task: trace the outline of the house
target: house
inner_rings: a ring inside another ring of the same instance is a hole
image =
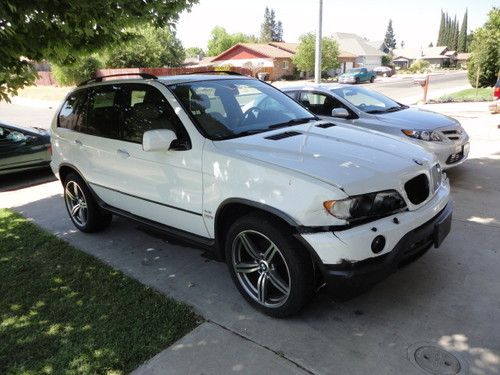
[[[456,62],[457,66],[464,67],[466,67],[468,61],[470,57],[470,53],[457,53],[456,60]]]
[[[294,53],[287,49],[281,48],[265,43],[238,43],[215,57],[211,61],[212,66],[223,66],[228,65],[232,66],[248,68],[255,74],[259,72],[265,72],[269,74],[268,80],[276,80],[288,75],[293,75],[295,68],[292,61]]]
[[[338,59],[340,66],[333,71],[328,72],[330,75],[344,73],[348,69],[353,67],[356,59],[355,55],[342,50],[340,49]],[[270,43],[270,45],[286,50],[294,54],[296,53],[299,43],[272,42]]]
[[[393,63],[402,68],[407,68],[414,62],[417,60],[424,60],[430,63],[431,66],[438,67],[445,67],[455,64],[457,55],[456,51],[449,50],[446,46],[435,46],[437,47],[415,48],[393,49]]]
[[[354,63],[354,67],[360,66],[372,69],[382,65],[382,57],[386,54],[379,48],[383,46],[381,45],[376,46],[372,45],[375,42],[370,42],[362,37],[352,33],[343,33],[337,32],[332,34],[332,37],[339,45],[340,50],[355,56]]]

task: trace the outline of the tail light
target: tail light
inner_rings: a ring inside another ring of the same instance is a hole
[[[494,88],[494,92],[493,94],[495,98],[496,99],[500,99],[500,86],[499,88],[498,86]]]
[[[47,150],[50,155],[52,155],[52,145],[50,144],[47,146]]]

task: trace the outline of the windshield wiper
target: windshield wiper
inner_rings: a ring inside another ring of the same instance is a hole
[[[288,121],[281,123],[274,124],[269,126],[267,129],[275,129],[285,127],[302,124],[314,120],[318,120],[318,118],[316,117],[306,117],[304,118],[292,119]]]
[[[257,134],[263,132],[264,132],[268,129],[252,129],[250,130],[246,130],[235,134],[234,136],[237,137],[250,135]]]
[[[377,114],[393,112],[408,108],[405,106],[395,106],[386,109],[382,109],[372,110],[366,111],[366,113],[373,114]]]

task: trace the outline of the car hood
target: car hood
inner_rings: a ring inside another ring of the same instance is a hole
[[[411,107],[406,109],[394,112],[391,112],[383,114],[377,114],[376,118],[382,122],[396,126],[401,129],[432,130],[445,127],[453,127],[460,124],[454,119],[444,115],[430,111],[418,108]]]
[[[434,156],[427,152],[422,148],[407,141],[390,138],[368,130],[361,130],[349,125],[337,126],[326,128],[317,127],[321,122],[316,122],[311,124],[296,126],[239,138],[214,142],[216,147],[230,153],[286,168],[326,182],[339,188],[349,195],[353,195],[390,189],[396,189],[400,191],[405,181],[424,170],[428,170],[434,161]],[[299,132],[301,134],[276,140],[267,139],[271,136],[288,132]]]

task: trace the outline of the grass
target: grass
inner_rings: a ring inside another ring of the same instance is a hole
[[[12,375],[17,374],[123,374],[127,373],[186,334],[199,324],[200,319],[189,306],[170,299],[130,278],[46,232],[19,215],[7,209],[0,209],[0,374]]]
[[[476,91],[476,88],[467,89],[451,94],[446,95],[436,99],[430,101],[436,103],[466,102],[478,102],[489,101],[493,100],[493,88],[478,88],[476,96]]]

